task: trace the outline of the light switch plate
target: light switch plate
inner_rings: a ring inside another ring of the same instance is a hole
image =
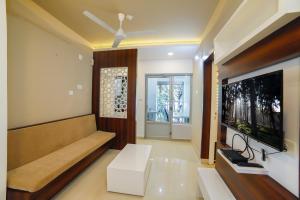
[[[83,85],[79,84],[77,84],[76,87],[78,90],[82,90],[83,89]]]
[[[79,53],[78,58],[81,62],[83,60],[83,56],[84,55],[80,54]]]
[[[73,90],[69,90],[68,93],[68,95],[73,96],[74,95],[74,91]]]

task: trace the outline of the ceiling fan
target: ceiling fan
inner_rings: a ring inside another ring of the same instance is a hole
[[[129,37],[131,37],[143,35],[148,34],[153,34],[157,32],[155,31],[150,30],[148,31],[144,31],[128,32],[126,34],[122,27],[124,20],[126,19],[130,21],[133,19],[133,16],[126,14],[122,13],[118,13],[118,18],[120,23],[119,28],[120,29],[116,30],[109,25],[104,21],[96,16],[90,12],[86,10],[82,12],[84,13],[83,14],[95,23],[102,27],[108,31],[115,35],[115,39],[113,43],[112,48],[117,48],[121,42],[123,40]]]

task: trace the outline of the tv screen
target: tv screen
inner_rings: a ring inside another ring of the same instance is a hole
[[[267,74],[224,85],[222,88],[222,123],[236,130],[257,140],[281,151],[283,150],[283,119],[282,104],[283,70]]]

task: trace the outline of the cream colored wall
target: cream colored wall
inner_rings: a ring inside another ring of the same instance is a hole
[[[213,50],[213,42],[214,38],[220,30],[240,4],[243,0],[220,0],[213,14],[203,35],[203,39],[198,50],[197,54],[200,58],[204,58],[208,56]],[[200,153],[202,130],[203,96],[203,59],[200,59],[194,62],[193,73],[194,73],[193,80],[193,103],[192,118],[193,122],[192,135],[192,143],[194,147],[196,153],[200,158]],[[212,148],[214,143],[216,136],[216,131],[212,130],[211,146]],[[212,90],[213,96],[217,96],[216,90]],[[212,106],[212,113],[215,113],[215,108],[216,107]],[[212,149],[211,147],[210,152],[210,155],[213,155]],[[214,84],[212,88],[215,88]],[[215,84],[215,82],[212,83]]]
[[[91,111],[92,69],[91,64],[92,54],[92,50],[49,32],[35,25],[21,17],[10,14],[8,16],[8,113],[8,127],[11,128],[63,118],[90,113]],[[76,88],[77,84],[81,84],[84,88],[80,91]],[[74,96],[68,95],[68,90],[74,90]],[[79,54],[83,55],[83,59],[79,61]]]
[[[214,49],[214,45],[213,41],[216,36],[235,11],[243,1],[244,0],[220,0],[212,16],[206,29],[204,33],[202,43],[201,41],[200,47],[198,53],[200,56],[209,56],[209,55],[212,51]]]
[[[7,9],[9,13],[14,13],[12,14],[20,16],[23,18],[27,20],[49,32],[54,34],[61,38],[68,41],[77,43],[92,48],[92,44],[88,42],[88,41],[68,27],[52,15],[32,1],[33,0],[7,0]]]
[[[193,104],[192,115],[192,143],[195,150],[197,156],[200,158],[201,143],[202,129],[202,124],[203,114],[202,116],[203,110],[203,63],[202,59],[201,59],[194,61],[193,74],[193,91],[192,100]]]
[[[211,106],[211,116],[210,133],[210,137],[209,156],[208,163],[210,164],[214,164],[215,144],[216,140],[217,142],[218,122],[218,108],[219,104],[218,103],[219,93],[218,70],[218,66],[214,64],[212,67],[212,90],[211,97],[212,101]]]
[[[5,0],[0,0],[0,199],[6,199],[6,187],[7,157],[7,41],[6,18],[6,9]]]

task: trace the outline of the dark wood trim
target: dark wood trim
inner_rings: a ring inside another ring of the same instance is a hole
[[[239,200],[294,200],[298,198],[284,188],[278,183],[268,176],[266,175],[243,174],[239,174],[235,172],[229,164],[217,153],[216,158],[216,168],[218,172],[229,187],[234,196]]]
[[[107,150],[111,147],[113,141],[111,140],[105,144],[100,147],[96,150],[83,159],[52,181],[40,190],[36,192],[32,193],[24,191],[7,188],[7,200],[45,200],[49,199],[54,196],[61,190],[71,181],[75,178],[84,170],[96,160]]]
[[[46,124],[57,122],[71,119],[82,117],[90,115],[93,115],[91,114],[86,114],[82,115],[71,117],[61,119],[50,121],[40,123],[28,125],[20,127],[8,129],[8,131],[16,130],[19,129],[32,127]]]
[[[114,143],[113,148],[117,149],[121,149],[128,143],[136,143],[136,126],[135,122],[136,96],[136,88],[137,66],[137,49],[126,49],[124,50],[102,51],[94,52],[93,80],[92,103],[92,113],[96,115],[98,129],[104,131],[115,132],[116,134],[115,145]],[[128,67],[128,87],[127,110],[127,119],[111,118],[105,118],[99,116],[100,90],[100,69],[109,67]]]
[[[223,146],[226,145],[227,133],[227,127],[223,125],[221,125],[221,129],[220,134],[221,132],[220,136],[219,141]]]
[[[218,120],[218,125],[217,142],[217,147],[224,147],[222,146],[226,145],[227,128],[228,127],[221,125],[222,117],[222,86],[226,84],[228,84],[228,79],[223,79],[221,85],[219,85],[220,97],[218,100],[218,108],[220,115],[219,113]]]
[[[254,45],[244,51],[235,57],[224,63],[220,70],[220,76],[221,80],[225,78],[230,78],[254,71],[262,68],[282,62],[296,57],[300,56],[300,16],[294,20],[268,36]]]
[[[210,137],[211,114],[211,109],[212,81],[212,72],[214,57],[213,53],[204,61],[203,66],[203,90],[204,88],[203,95],[203,108],[202,129],[201,150],[201,158],[204,159],[208,159],[209,157]]]
[[[98,67],[97,68],[96,63],[100,62],[98,59],[100,58],[94,54],[94,62],[92,78],[92,113],[95,114],[96,120],[97,129],[99,130],[100,129],[99,122],[99,109],[100,91],[100,67]]]

